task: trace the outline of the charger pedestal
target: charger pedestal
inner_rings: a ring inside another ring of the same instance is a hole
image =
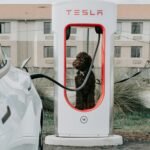
[[[113,146],[122,145],[123,143],[123,141],[122,136],[117,135],[113,135],[105,137],[95,138],[70,138],[58,137],[55,135],[50,135],[45,138],[45,144],[52,146],[52,145],[57,146],[65,146],[82,147],[87,147],[104,146]]]
[[[87,29],[89,29],[90,33],[89,43],[91,43],[89,54],[93,54],[95,48],[94,44],[97,39],[99,33],[100,35],[100,43],[98,49],[99,54],[96,55],[97,58],[94,63],[94,67],[97,68],[98,78],[101,82],[98,92],[101,93],[97,100],[96,99],[96,104],[93,108],[80,110],[75,105],[72,101],[73,99],[66,90],[61,88],[62,87],[55,86],[55,106],[54,113],[55,131],[56,137],[55,135],[47,136],[44,142],[49,145],[74,146],[90,147],[95,146],[122,145],[122,137],[117,135],[113,135],[113,83],[113,47],[114,49],[113,40],[113,35],[116,30],[117,20],[117,12],[116,5],[107,1],[103,0],[88,0],[84,1],[78,0],[61,0],[53,3],[52,10],[52,30],[54,34],[54,51],[55,65],[54,69],[55,71],[55,80],[64,85],[65,87],[67,84],[68,78],[74,76],[71,74],[67,74],[69,70],[72,65],[71,61],[67,55],[67,49],[73,45],[77,48],[72,50],[75,59],[76,55],[74,52],[81,52],[85,50],[86,42],[86,38]],[[102,32],[98,33],[94,30],[98,27]],[[72,29],[76,29],[76,33],[74,36]],[[71,32],[70,38],[67,36],[69,32]],[[85,99],[85,95],[80,101]],[[96,98],[96,91],[95,93],[94,98]]]

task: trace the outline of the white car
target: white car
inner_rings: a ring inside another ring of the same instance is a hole
[[[32,83],[30,76],[27,72],[21,70],[10,66],[9,60],[4,60],[6,61],[1,61],[0,68],[0,149],[3,150],[42,150],[41,132],[42,122],[42,105],[41,100],[39,96]]]

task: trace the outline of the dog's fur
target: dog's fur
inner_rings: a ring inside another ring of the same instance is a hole
[[[91,73],[87,82],[84,87],[80,90],[76,92],[76,105],[75,107],[80,110],[89,109],[93,108],[95,105],[95,101],[94,97],[95,93],[95,76],[92,70]],[[89,55],[85,52],[80,52],[76,57],[75,61],[73,63],[73,67],[77,69],[78,71],[76,76],[75,77],[75,83],[77,89],[81,84],[82,84],[85,79],[92,61],[91,56]]]

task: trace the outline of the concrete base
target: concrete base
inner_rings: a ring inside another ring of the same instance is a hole
[[[122,136],[117,135],[107,136],[109,137],[93,138],[69,138],[61,137],[57,137],[54,135],[50,135],[45,138],[45,144],[49,145],[62,146],[71,146],[82,147],[86,147],[103,146],[112,146],[121,145],[123,144],[123,140]]]

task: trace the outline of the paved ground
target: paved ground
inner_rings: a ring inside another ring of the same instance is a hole
[[[114,146],[108,147],[92,147],[88,148],[80,147],[70,147],[54,146],[50,146],[44,145],[44,150],[150,150],[150,142],[148,143],[149,142],[141,143],[131,142],[129,143],[123,143],[125,144],[121,146],[117,146],[113,147]]]

